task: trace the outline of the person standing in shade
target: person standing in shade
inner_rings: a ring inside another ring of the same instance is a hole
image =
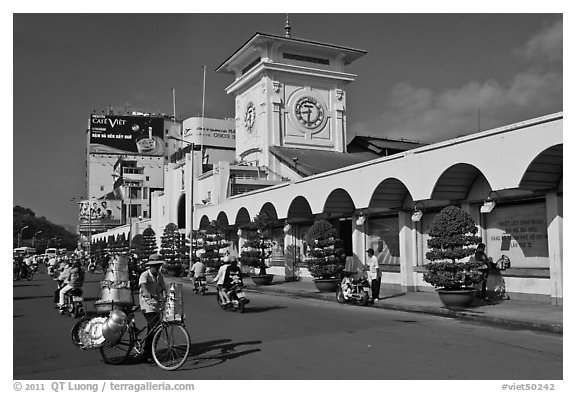
[[[166,288],[163,276],[160,271],[160,268],[164,262],[156,256],[151,256],[150,261],[144,265],[148,268],[140,275],[139,282],[139,304],[147,323],[147,336],[145,341],[144,352],[143,356],[146,361],[150,362],[152,358],[152,342],[153,336],[151,333],[153,329],[160,320],[161,317],[163,304],[166,298]]]
[[[379,296],[381,281],[381,276],[378,262],[377,258],[374,254],[374,250],[370,247],[367,251],[368,257],[367,265],[368,269],[368,276],[371,282],[372,300],[375,302],[379,301]]]

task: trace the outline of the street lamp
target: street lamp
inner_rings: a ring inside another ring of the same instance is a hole
[[[18,248],[20,248],[20,243],[22,235],[23,230],[29,227],[27,224],[26,226],[25,226],[19,230],[18,237]]]
[[[190,189],[190,219],[191,221],[189,225],[190,233],[189,266],[189,271],[191,271],[192,265],[194,248],[192,236],[193,227],[194,219],[194,198],[193,194],[194,190],[194,161],[193,152],[196,150],[200,150],[203,155],[202,146],[195,145],[194,143],[175,137],[171,135],[168,135],[168,138],[184,143],[191,146],[191,153],[192,157],[191,162],[191,173],[190,180],[191,178]]]
[[[38,234],[42,233],[42,231],[40,230],[34,233],[36,234],[33,235],[32,242],[32,247],[34,247],[35,239]]]

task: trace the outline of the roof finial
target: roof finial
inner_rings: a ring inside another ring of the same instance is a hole
[[[286,14],[286,18],[285,31],[285,37],[287,38],[291,38],[291,29],[289,19],[289,14]]]

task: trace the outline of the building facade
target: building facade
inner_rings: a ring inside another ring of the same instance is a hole
[[[346,86],[356,78],[345,67],[364,55],[365,51],[316,42],[257,33],[229,57],[217,70],[232,76],[234,81],[225,89],[235,100],[235,115],[230,126],[208,127],[197,119],[184,121],[184,130],[200,130],[216,139],[210,127],[222,135],[235,135],[234,149],[230,137],[222,137],[220,146],[210,145],[186,135],[164,166],[164,189],[153,193],[150,219],[147,223],[158,235],[169,222],[177,223],[183,233],[190,234],[193,229],[206,229],[212,220],[227,225],[231,252],[238,252],[244,240],[241,229],[263,210],[278,220],[273,232],[274,249],[269,260],[270,272],[292,279],[311,277],[305,266],[307,246],[303,240],[307,230],[317,219],[326,219],[333,223],[342,238],[347,256],[347,269],[356,269],[365,263],[366,249],[374,248],[383,272],[382,286],[409,291],[432,291],[432,287],[423,280],[429,228],[436,214],[447,205],[459,205],[471,214],[487,247],[487,254],[495,260],[506,254],[513,265],[498,277],[498,283],[512,299],[563,302],[563,113],[557,113],[429,145],[370,137],[355,138],[347,147]]]

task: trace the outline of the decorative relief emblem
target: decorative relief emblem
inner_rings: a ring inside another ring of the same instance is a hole
[[[274,81],[272,82],[273,90],[275,93],[279,93],[280,91],[281,86],[280,82],[276,81]]]
[[[299,99],[296,103],[294,109],[294,113],[296,118],[305,128],[310,129],[314,129],[319,127],[323,122],[325,116],[325,112],[323,106],[315,99],[309,96],[306,96]]]
[[[340,101],[342,100],[344,95],[344,91],[339,89],[337,89],[336,92],[336,98]]]
[[[245,127],[247,131],[248,132],[252,132],[254,128],[256,113],[255,107],[253,102],[250,102],[247,106],[245,111],[244,122]]]

